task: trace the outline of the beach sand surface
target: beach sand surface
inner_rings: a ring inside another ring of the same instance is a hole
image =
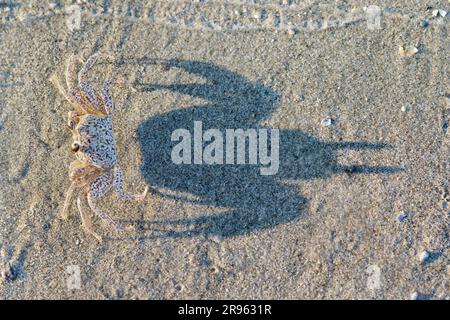
[[[0,9],[0,299],[409,299],[414,292],[422,299],[450,299],[449,131],[450,104],[449,57],[449,17],[432,14],[435,9],[450,11],[449,1],[262,1],[151,1],[146,4],[135,1],[54,2],[16,0]],[[66,124],[71,107],[49,80],[55,74],[62,82],[68,57],[73,53],[83,60],[100,51],[110,56],[96,64],[88,77],[97,88],[110,76],[130,85],[112,86],[115,107],[114,120],[118,161],[125,173],[125,190],[139,194],[148,185],[150,193],[142,203],[123,202],[111,192],[99,201],[99,206],[127,228],[123,233],[114,233],[97,217],[93,218],[94,228],[103,238],[101,244],[83,230],[74,197],[68,221],[59,218],[69,184],[68,166],[76,157],[70,152],[71,136]],[[260,165],[175,165],[171,160],[171,133],[177,129],[193,130],[194,121],[202,121],[204,129],[279,129],[279,171],[273,175],[261,176]],[[399,46],[417,46],[418,52],[407,58],[399,55]],[[380,16],[370,17],[368,11],[379,7]],[[430,256],[422,262],[420,257],[425,250]]]

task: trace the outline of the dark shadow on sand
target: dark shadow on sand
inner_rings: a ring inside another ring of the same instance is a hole
[[[203,121],[203,131],[213,127],[224,132],[226,128],[262,128],[261,123],[275,111],[279,97],[276,92],[257,82],[250,82],[238,74],[207,62],[173,60],[159,61],[149,59],[123,60],[123,64],[162,65],[167,69],[178,68],[204,79],[206,83],[171,84],[167,85],[143,83],[136,83],[136,88],[144,92],[159,90],[181,93],[207,100],[207,104],[176,110],[148,118],[138,127],[138,139],[141,145],[142,157],[141,171],[147,183],[156,189],[162,188],[177,192],[193,194],[197,200],[193,201],[185,197],[165,195],[181,201],[188,201],[208,206],[228,208],[220,214],[206,214],[193,218],[172,219],[169,215],[165,220],[132,221],[138,226],[139,239],[167,237],[190,237],[200,235],[229,237],[243,235],[295,221],[307,214],[307,202],[294,185],[280,182],[285,179],[294,180],[302,180],[324,178],[337,174],[389,174],[399,172],[400,168],[379,166],[342,166],[337,163],[335,153],[337,149],[378,150],[390,147],[386,144],[363,142],[324,142],[304,132],[296,130],[280,130],[280,165],[278,173],[272,176],[262,176],[259,171],[260,165],[175,165],[171,159],[171,149],[178,142],[172,142],[170,138],[173,131],[180,128],[188,129],[192,134],[194,121]]]

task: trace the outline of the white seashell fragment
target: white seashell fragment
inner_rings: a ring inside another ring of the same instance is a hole
[[[417,300],[419,296],[418,292],[413,292],[411,295],[410,299],[413,300]]]
[[[425,250],[425,251],[422,252],[419,257],[420,262],[422,263],[426,262],[429,258],[430,257],[430,253],[429,252]]]
[[[322,126],[327,127],[331,125],[332,123],[332,119],[330,118],[323,118],[321,122]]]
[[[418,51],[418,50],[415,46],[409,45],[405,45],[407,46],[400,46],[399,48],[399,52],[400,56],[405,57],[410,57],[415,55]]]
[[[442,9],[435,9],[432,11],[432,15],[435,17],[439,16],[444,17],[447,15],[447,11],[446,11]]]

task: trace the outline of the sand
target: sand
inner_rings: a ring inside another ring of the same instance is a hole
[[[448,123],[450,115],[449,48],[449,17],[433,16],[433,9],[450,10],[449,1],[285,1],[267,0],[245,1],[175,1],[155,0],[143,5],[136,1],[16,1],[0,6],[0,299],[411,299],[450,299],[449,176],[449,140]],[[111,57],[95,66],[89,78],[98,86],[112,74],[136,88],[113,87],[116,110],[114,117],[118,160],[124,171],[126,190],[140,193],[147,184],[151,190],[143,203],[125,203],[110,193],[99,202],[104,210],[129,229],[121,234],[114,233],[97,217],[93,218],[95,230],[104,237],[102,244],[83,231],[75,203],[70,207],[70,220],[58,219],[69,183],[68,166],[75,156],[68,150],[72,139],[65,123],[70,107],[48,79],[55,74],[62,79],[67,58],[74,53],[84,60],[97,51],[108,52]],[[172,131],[179,128],[192,129],[194,120],[202,121],[208,128],[277,128],[280,133],[280,168],[276,175],[262,176],[255,165],[176,165],[170,161]],[[381,10],[380,21],[368,19],[367,6],[376,4]],[[407,58],[399,55],[400,46],[415,46],[419,51]]]

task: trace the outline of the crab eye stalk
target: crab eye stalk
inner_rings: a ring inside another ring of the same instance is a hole
[[[79,151],[80,147],[80,145],[76,143],[74,143],[70,146],[72,147],[70,148],[72,152],[76,152]]]
[[[69,128],[69,129],[73,130],[75,126],[75,122],[73,120],[69,120],[67,124]]]

